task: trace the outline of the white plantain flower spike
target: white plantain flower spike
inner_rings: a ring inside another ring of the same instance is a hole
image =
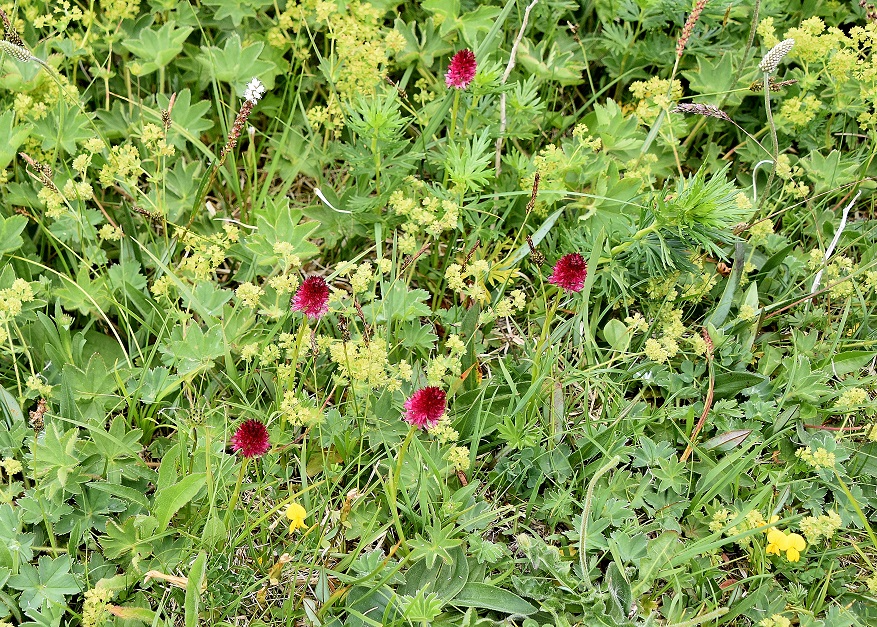
[[[776,71],[780,62],[791,50],[795,43],[794,39],[787,39],[777,44],[764,56],[759,65],[759,69],[764,73],[771,74]]]
[[[245,89],[244,96],[245,99],[255,105],[264,95],[266,91],[265,87],[259,79],[254,77],[247,85]]]

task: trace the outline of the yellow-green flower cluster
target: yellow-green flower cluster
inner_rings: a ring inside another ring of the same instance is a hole
[[[16,474],[20,473],[23,469],[23,465],[18,460],[8,457],[3,459],[0,463],[0,467],[2,467],[7,477],[11,477]]]
[[[659,319],[659,323],[664,336],[675,340],[682,337],[685,332],[685,326],[682,320],[683,312],[681,308],[670,308],[662,310]]]
[[[29,119],[35,121],[44,119],[62,98],[68,102],[75,101],[77,92],[75,88],[63,74],[57,74],[58,83],[48,78],[37,80],[34,88],[28,92],[18,92],[13,100],[13,110],[18,120]],[[24,144],[26,153],[38,160],[43,161],[47,160],[45,155],[40,148],[41,143],[37,138],[33,137]]]
[[[62,216],[66,207],[64,198],[57,188],[45,186],[38,191],[38,199],[46,206],[45,215],[50,218],[56,219]]]
[[[260,297],[264,294],[264,290],[260,287],[250,282],[243,283],[236,289],[235,294],[239,301],[246,307],[253,309],[258,309]]]
[[[172,298],[172,294],[171,290],[174,286],[173,279],[168,275],[162,275],[153,281],[153,283],[150,290],[154,297],[164,297],[170,299]]]
[[[844,255],[834,255],[825,267],[824,278],[827,283],[836,283],[829,291],[832,297],[844,299],[853,295],[855,288],[851,275],[858,269],[858,265],[850,258]],[[814,271],[820,268],[824,262],[824,253],[814,248],[809,254],[808,267]]]
[[[858,269],[858,265],[854,263],[852,259],[844,255],[834,255],[825,270],[825,279],[831,283],[839,282],[830,289],[831,297],[843,299],[853,296],[855,290],[855,286],[852,278],[848,278]]]
[[[651,300],[658,301],[675,301],[678,296],[678,292],[675,288],[679,280],[680,276],[680,272],[674,272],[664,277],[654,277],[648,280],[646,284],[646,293]]]
[[[685,277],[686,281],[682,284],[682,288],[680,296],[683,299],[701,301],[705,295],[714,287],[718,280],[719,275],[715,272],[708,272],[704,270],[701,263],[695,263],[695,265],[700,265],[701,269],[700,273],[687,273]]]
[[[719,532],[724,530],[732,516],[731,512],[725,507],[714,512],[710,520],[708,527],[712,532]]]
[[[796,165],[792,166],[788,155],[783,154],[777,158],[775,171],[778,177],[786,182],[783,188],[784,192],[796,198],[802,198],[809,195],[809,188],[803,181],[795,180],[803,174],[802,168]]]
[[[830,540],[842,524],[840,516],[834,511],[829,511],[828,513],[818,516],[808,516],[801,520],[799,527],[804,534],[809,544],[815,544],[821,539]]]
[[[254,342],[245,345],[240,348],[240,352],[241,358],[248,362],[251,361],[258,356],[260,352],[260,348],[258,343]]]
[[[401,226],[404,232],[411,235],[423,232],[435,237],[448,230],[456,229],[459,217],[459,206],[454,201],[442,199],[431,193],[427,185],[413,176],[406,179],[411,188],[409,196],[403,190],[398,189],[390,196],[389,203],[390,208],[398,215],[406,219]]]
[[[344,127],[344,115],[339,101],[333,92],[328,99],[326,105],[316,105],[308,109],[306,113],[307,120],[313,128],[317,131],[324,129],[332,134],[336,139],[340,137]]]
[[[814,452],[809,445],[798,449],[795,454],[798,458],[816,470],[831,469],[835,468],[836,458],[834,453],[829,451],[823,447],[818,447]]]
[[[701,334],[693,333],[685,338],[685,339],[694,354],[698,356],[702,356],[706,354],[708,350],[708,346],[705,339],[703,338]]]
[[[523,290],[514,289],[493,307],[489,307],[484,311],[479,314],[478,324],[483,325],[492,322],[498,318],[504,318],[509,317],[522,310],[526,307],[527,302],[526,295]]]
[[[362,338],[351,341],[333,341],[328,345],[330,358],[338,367],[338,371],[335,375],[336,382],[340,385],[350,384],[357,390],[373,390],[385,388],[392,391],[399,389],[403,378],[401,368],[393,366],[388,360],[388,350],[386,342],[380,338],[373,338],[367,342]]]
[[[756,245],[764,242],[768,237],[774,233],[774,223],[769,219],[762,219],[754,223],[748,230],[751,244]]]
[[[802,21],[800,26],[787,30],[783,38],[795,39],[795,44],[789,55],[791,59],[801,61],[805,69],[804,76],[808,89],[824,85],[840,106],[854,102],[865,102],[869,110],[863,111],[858,118],[859,124],[873,129],[877,123],[877,116],[873,111],[877,96],[877,61],[871,53],[877,43],[877,23],[870,21],[864,26],[855,26],[845,33],[837,27],[826,28],[824,23],[818,16]],[[819,107],[818,99],[811,95],[804,98],[793,98],[781,106],[778,122],[786,121],[793,125],[805,124],[804,120],[815,116]],[[772,17],[760,22],[758,30],[766,47],[778,42]]]
[[[30,283],[23,279],[18,278],[14,280],[11,287],[0,290],[0,322],[7,321],[21,313],[23,304],[34,300],[34,294],[33,289]]]
[[[484,282],[490,270],[487,260],[475,260],[468,264],[465,268],[459,264],[455,263],[449,264],[445,272],[448,288],[458,293],[463,297],[467,297],[482,302],[489,302],[490,294]],[[470,276],[472,280],[467,282]]]
[[[466,348],[465,344],[457,334],[452,334],[447,337],[444,345],[450,354],[460,356],[466,352]]]
[[[279,256],[280,260],[285,266],[287,270],[297,268],[301,266],[301,259],[295,252],[294,246],[289,242],[284,241],[274,242],[273,249],[274,253]]]
[[[349,277],[351,288],[354,294],[360,294],[368,291],[376,277],[375,268],[371,262],[366,261],[357,265],[349,262],[345,263],[338,268],[338,275]]]
[[[808,95],[802,98],[800,97],[792,97],[784,100],[780,107],[778,118],[788,121],[792,127],[803,127],[809,124],[817,115],[822,105],[819,99],[812,95]]]
[[[877,595],[877,572],[866,579],[866,585],[868,589],[872,594]]]
[[[870,399],[869,395],[864,389],[857,387],[851,387],[842,392],[835,402],[834,408],[850,408],[860,406],[866,404]]]
[[[649,328],[649,323],[640,312],[634,312],[633,315],[626,317],[624,322],[633,334],[646,332]]]
[[[281,349],[276,343],[269,343],[263,347],[259,355],[259,360],[261,365],[267,367],[275,365],[280,361],[281,355]]]
[[[350,98],[359,93],[370,92],[381,79],[383,69],[387,63],[387,45],[380,25],[381,11],[368,3],[357,0],[347,3],[344,9],[339,3],[316,0],[314,10],[317,21],[326,24],[328,37],[333,40],[333,47],[337,60],[333,65],[332,81],[343,98]]]
[[[434,427],[430,428],[429,433],[441,446],[449,442],[455,442],[459,436],[458,432],[452,427],[450,419],[444,415]]]
[[[110,187],[118,181],[131,186],[135,186],[141,172],[141,161],[138,149],[130,143],[125,143],[111,148],[107,162],[101,169],[98,178],[103,187]]]
[[[775,32],[774,19],[773,17],[762,18],[758,25],[756,32],[760,37],[765,47],[770,48],[774,47],[780,41]]]
[[[758,624],[758,627],[791,627],[791,620],[779,614],[775,614],[770,617],[762,619]]]
[[[33,374],[28,376],[25,383],[28,390],[32,390],[36,392],[38,396],[45,398],[51,395],[53,387],[47,383],[41,375]]]
[[[445,459],[453,466],[456,471],[465,472],[469,470],[470,466],[470,450],[468,447],[454,446],[449,450],[445,456]]]
[[[85,600],[83,604],[81,625],[84,627],[101,627],[104,623],[107,616],[106,606],[114,595],[112,590],[99,586],[98,586],[84,593]]]
[[[124,237],[124,233],[121,228],[110,224],[104,224],[98,231],[98,236],[101,240],[108,241],[119,241]]]
[[[132,19],[138,15],[140,8],[140,0],[100,0],[101,13],[105,19],[106,28],[111,31],[115,31],[118,26],[118,22],[125,19]]]
[[[293,274],[281,274],[270,278],[267,280],[267,284],[279,294],[281,295],[295,292],[301,282],[298,276]]]
[[[834,50],[840,48],[847,39],[844,33],[835,27],[826,31],[825,23],[818,17],[812,17],[803,21],[799,27],[790,29],[786,33],[786,37],[795,39],[795,46],[791,54],[805,62],[825,61]]]
[[[83,176],[91,165],[92,159],[92,154],[88,153],[81,153],[75,157],[72,163],[73,169]]]
[[[440,386],[444,383],[449,382],[455,378],[459,377],[461,373],[461,363],[459,358],[451,355],[443,355],[432,358],[427,367],[427,384],[433,386]]]
[[[673,339],[669,337],[663,337],[659,339],[650,338],[646,340],[644,347],[644,353],[647,358],[653,361],[660,363],[666,362],[670,359],[676,356],[679,351],[678,343]]]
[[[151,123],[145,124],[141,133],[141,139],[148,152],[157,157],[167,157],[175,154],[175,147],[171,144],[167,143],[163,130],[155,124]]]
[[[285,415],[288,423],[292,426],[310,426],[322,422],[323,418],[323,412],[317,407],[313,401],[309,399],[305,400],[300,399],[294,391],[286,391],[280,405],[280,412]]]
[[[35,17],[33,21],[34,28],[41,29],[47,27],[53,28],[59,32],[65,31],[71,22],[77,22],[83,19],[85,15],[79,7],[74,5],[72,7],[68,0],[64,0],[55,4],[51,13],[43,13]],[[88,23],[93,19],[94,14],[90,11]]]
[[[757,316],[759,312],[755,308],[748,304],[744,304],[739,307],[738,314],[738,319],[742,321],[749,321],[754,320]]]
[[[178,229],[177,231],[180,241],[185,245],[187,254],[180,264],[180,269],[183,274],[189,275],[196,280],[202,280],[210,278],[215,270],[225,261],[229,249],[239,238],[240,232],[237,227],[229,223],[224,223],[223,232],[214,234],[208,238],[186,229]]]
[[[680,81],[676,80],[671,81],[654,76],[646,81],[635,81],[630,86],[630,91],[634,97],[638,101],[635,108],[635,114],[641,122],[648,125],[654,122],[661,110],[667,110],[673,102],[678,101],[682,96],[682,87]]]
[[[278,337],[276,344],[283,352],[284,358],[288,360],[301,359],[305,356],[306,350],[311,341],[312,330],[308,328],[300,329],[301,339],[298,334],[286,333],[281,333]]]
[[[602,149],[602,139],[589,134],[589,128],[584,123],[578,123],[573,129],[572,136],[580,142],[586,147],[596,152]]]

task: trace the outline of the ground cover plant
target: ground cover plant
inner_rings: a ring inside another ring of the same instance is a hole
[[[297,625],[354,626],[735,625],[832,627],[877,624],[877,477],[875,150],[877,135],[877,10],[868,2],[732,0],[333,1],[205,0],[0,0],[0,444],[0,625]]]

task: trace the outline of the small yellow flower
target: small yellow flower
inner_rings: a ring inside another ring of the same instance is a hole
[[[803,537],[795,533],[787,533],[772,527],[767,532],[767,537],[768,543],[766,549],[767,555],[778,555],[785,553],[787,559],[791,562],[797,562],[800,558],[800,552],[806,548],[806,543]]]
[[[803,537],[795,533],[791,533],[786,536],[790,547],[786,551],[787,559],[791,562],[797,562],[800,558],[800,552],[806,549],[806,543]]]
[[[288,507],[286,511],[286,517],[289,521],[290,527],[290,532],[291,532],[299,528],[305,527],[305,518],[307,517],[307,513],[304,507],[300,504],[296,502],[292,502]]]

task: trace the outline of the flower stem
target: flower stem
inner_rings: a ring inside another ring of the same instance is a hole
[[[459,89],[454,89],[454,98],[452,110],[451,121],[449,131],[449,138],[453,138],[455,134],[456,124],[457,119],[461,93]]]
[[[595,486],[600,477],[615,467],[620,461],[620,456],[616,455],[595,472],[590,480],[587,488],[586,495],[579,532],[579,556],[580,566],[587,588],[591,588],[592,586],[588,570],[586,551],[587,547],[588,523],[591,511],[593,500],[593,495]]]
[[[547,311],[538,343],[536,349],[533,364],[533,369],[532,376],[534,381],[538,373],[538,367],[541,361],[541,357],[544,347],[549,335],[551,324],[558,308],[563,294],[562,290],[558,289],[554,299],[550,307]]]
[[[294,352],[292,358],[292,371],[286,388],[291,391],[295,389],[295,374],[297,367],[298,358],[300,353],[305,334],[308,328],[307,322],[303,321],[300,327],[294,346]],[[281,415],[281,429],[285,429],[286,425],[286,417],[285,413]]]
[[[770,103],[770,74],[766,71],[763,75],[763,81],[764,99],[767,118],[771,133],[773,144],[773,153],[772,155],[774,163],[768,178],[768,181],[764,188],[764,192],[759,203],[759,207],[764,203],[769,193],[776,171],[776,166],[779,154],[779,149],[777,133],[775,123],[772,115]]]
[[[225,529],[228,529],[231,517],[238,501],[243,481],[250,458],[245,457],[242,462],[240,468],[234,492],[228,504],[224,520]]]
[[[408,433],[399,450],[395,469],[391,472],[388,478],[390,484],[387,493],[387,501],[394,519],[394,523],[399,539],[400,543],[405,544],[405,536],[398,513],[397,502],[397,492],[401,477],[402,466],[405,454],[415,434],[417,427],[411,426]]]
[[[610,250],[610,255],[613,257],[624,251],[638,241],[650,234],[658,230],[658,224],[656,222],[651,225],[643,228],[636,232],[630,240],[617,245]]]

